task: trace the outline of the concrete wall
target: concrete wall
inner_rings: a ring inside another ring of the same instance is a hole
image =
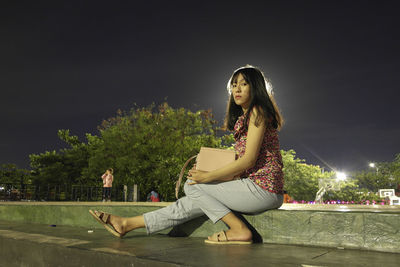
[[[273,210],[254,216],[243,216],[255,230],[255,238],[259,233],[259,239],[266,243],[306,245],[316,246],[352,248],[400,253],[400,207],[378,207],[326,205],[322,206],[314,205],[295,205],[285,204],[278,210]],[[0,220],[12,222],[27,222],[43,224],[67,225],[91,229],[96,228],[103,228],[88,213],[89,209],[100,210],[122,216],[136,216],[165,206],[170,203],[126,203],[76,202],[0,202]],[[228,229],[221,221],[214,225],[205,216],[172,229],[168,229],[163,232],[175,236],[186,236],[205,237],[222,229]]]

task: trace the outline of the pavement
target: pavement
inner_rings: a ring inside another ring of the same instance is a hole
[[[267,244],[263,243],[250,245],[212,245],[204,243],[204,238],[184,237],[171,237],[162,234],[158,234],[149,236],[144,233],[129,232],[123,239],[116,238],[104,229],[93,229],[81,227],[9,222],[0,220],[0,266],[105,266],[263,266],[300,266],[305,267],[328,266],[373,266],[398,267],[400,262],[400,253],[393,253],[336,248]]]

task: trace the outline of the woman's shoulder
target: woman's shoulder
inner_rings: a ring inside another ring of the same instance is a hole
[[[250,110],[249,114],[250,116],[254,116],[255,117],[259,115],[260,113],[259,109],[261,108],[257,106],[255,106]]]
[[[255,106],[250,110],[249,115],[249,121],[253,123],[260,124],[258,123],[265,123],[265,115],[262,108],[258,106]]]
[[[252,117],[262,116],[263,117],[265,116],[263,108],[260,106],[257,105],[253,106],[249,113],[249,116]]]

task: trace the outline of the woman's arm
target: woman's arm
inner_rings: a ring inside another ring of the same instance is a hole
[[[190,170],[189,173],[190,179],[197,183],[207,183],[217,181],[227,181],[232,180],[234,176],[240,174],[244,171],[254,166],[256,162],[260,149],[264,136],[266,126],[264,121],[258,125],[258,128],[255,124],[255,119],[257,115],[257,111],[255,107],[250,116],[247,138],[246,144],[245,153],[242,157],[235,161],[223,167],[213,171],[209,172],[200,171],[196,170]]]

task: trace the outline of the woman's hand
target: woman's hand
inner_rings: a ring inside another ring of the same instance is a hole
[[[201,183],[207,183],[209,182],[208,173],[209,172],[205,171],[195,170],[193,167],[188,173],[188,177],[186,177],[192,181],[187,184],[191,185]]]

